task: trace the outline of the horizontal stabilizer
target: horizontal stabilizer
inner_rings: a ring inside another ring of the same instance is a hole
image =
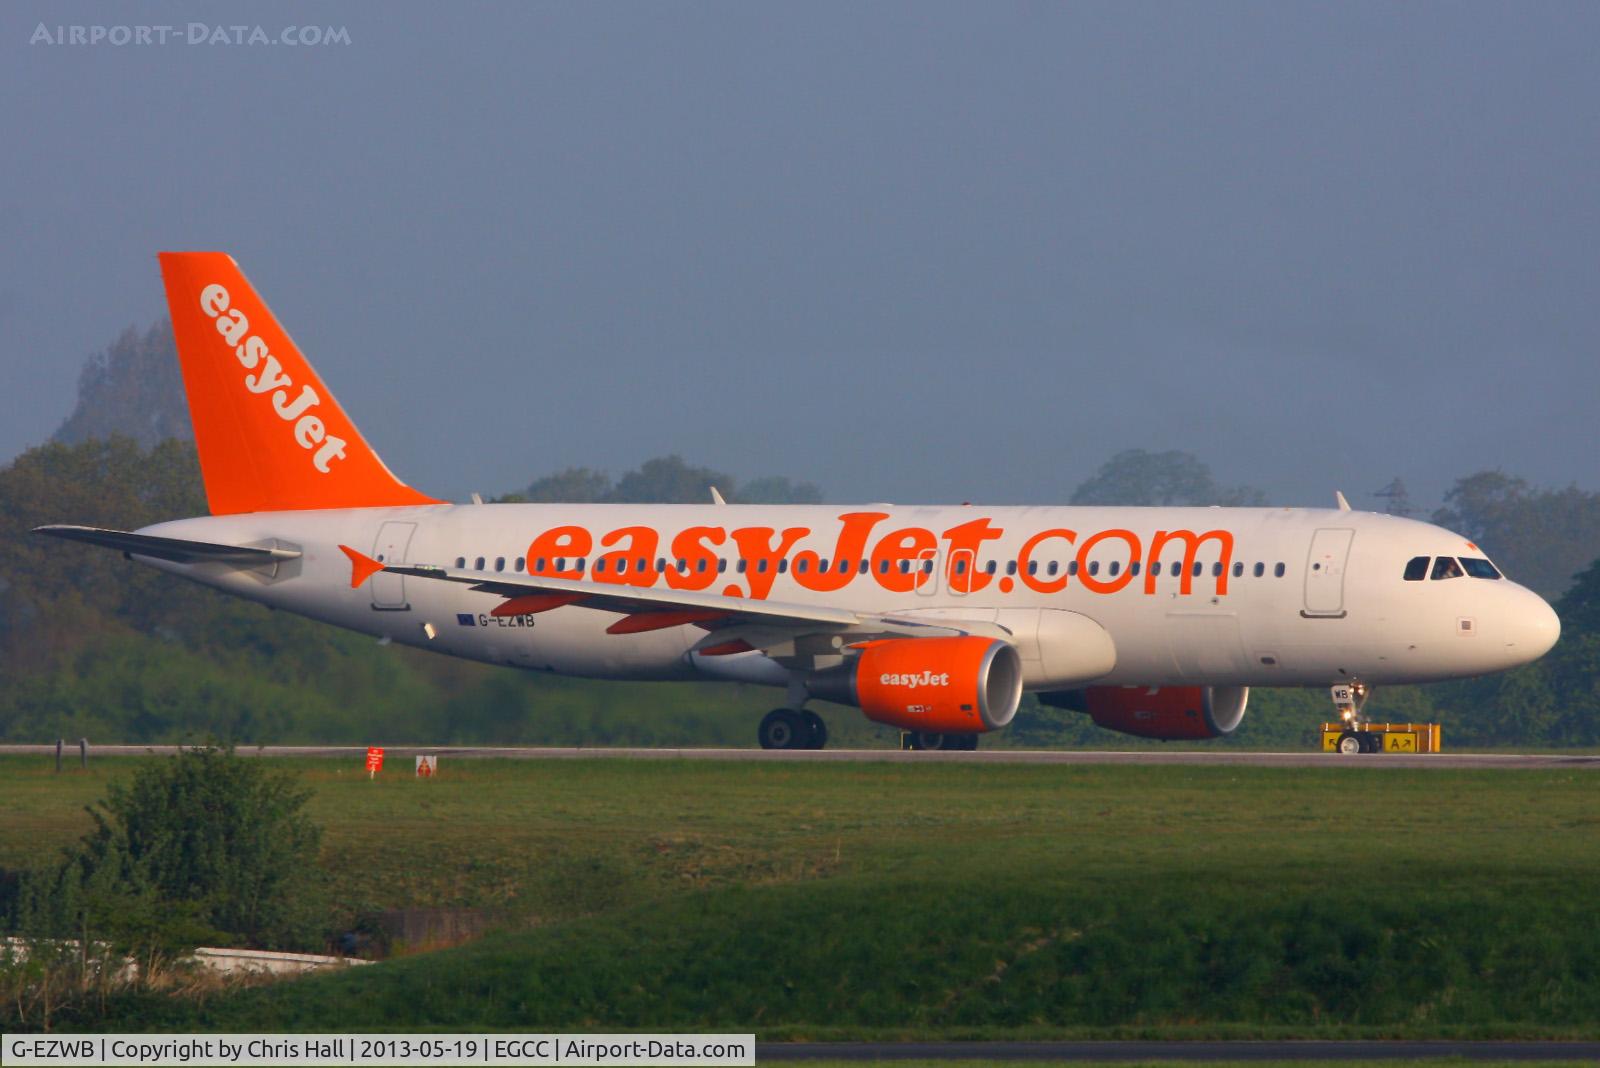
[[[51,525],[33,528],[35,533],[102,546],[131,554],[181,563],[222,563],[240,566],[264,566],[301,557],[299,550],[230,545],[160,537],[102,528],[68,525]]]

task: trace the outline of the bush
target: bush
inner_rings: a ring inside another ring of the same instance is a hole
[[[202,942],[243,944],[261,948],[313,948],[322,941],[321,908],[322,875],[316,861],[321,832],[301,812],[310,793],[297,786],[291,773],[213,747],[183,750],[174,758],[142,764],[127,784],[113,783],[105,800],[88,809],[96,824],[54,872],[30,880],[19,909],[20,924],[27,934],[105,941],[138,957],[183,952]]]

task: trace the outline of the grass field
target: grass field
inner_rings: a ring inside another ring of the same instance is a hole
[[[341,913],[410,906],[495,909],[507,929],[457,949],[395,958],[376,968],[247,991],[198,1004],[146,998],[122,1003],[107,1026],[228,1029],[756,1030],[763,1038],[1324,1037],[1593,1037],[1600,1006],[1600,780],[1585,772],[1173,767],[1012,766],[591,761],[445,761],[433,782],[390,773],[370,783],[361,768],[317,760],[291,765],[315,791],[312,815],[327,828],[324,855]],[[89,825],[81,808],[130,764],[104,760],[88,773],[53,775],[44,760],[0,759],[0,867],[31,867]]]

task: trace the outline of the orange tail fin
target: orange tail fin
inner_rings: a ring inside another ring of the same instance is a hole
[[[397,480],[362,436],[229,255],[216,252],[162,252],[160,260],[210,511],[216,515],[265,511],[431,504],[440,503]]]

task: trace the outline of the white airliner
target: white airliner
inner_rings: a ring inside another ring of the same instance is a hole
[[[978,734],[1007,726],[1025,689],[1049,703],[1084,709],[1099,725],[1153,738],[1213,738],[1238,728],[1251,686],[1333,687],[1360,696],[1376,685],[1452,679],[1503,670],[1538,659],[1558,640],[1559,619],[1538,595],[1505,579],[1475,544],[1436,525],[1340,509],[840,506],[669,505],[449,504],[406,486],[384,466],[227,254],[192,252],[160,255],[211,516],[168,521],[133,532],[55,525],[39,531],[116,549],[137,560],[231,594],[392,641],[512,667],[605,679],[730,680],[774,685],[787,696],[759,725],[766,748],[822,748],[827,729],[805,705],[812,698],[858,706],[869,719],[908,730],[921,748],[975,748]]]

